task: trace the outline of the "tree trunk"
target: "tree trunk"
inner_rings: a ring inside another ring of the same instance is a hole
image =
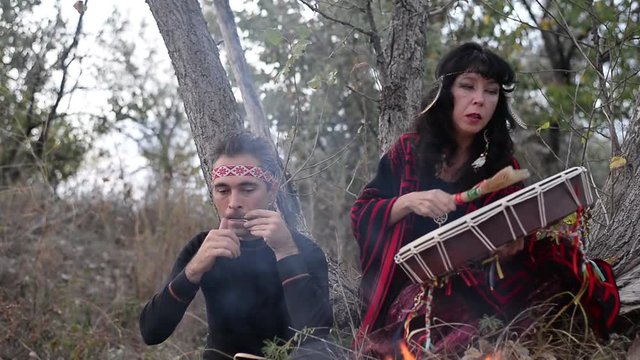
[[[428,0],[399,0],[394,2],[390,28],[386,46],[383,53],[377,53],[377,69],[381,75],[382,88],[379,123],[379,141],[381,152],[386,151],[400,135],[410,129],[414,117],[417,113],[422,99],[422,82],[424,74],[426,39],[426,33],[428,21]]]
[[[232,71],[240,89],[250,129],[256,134],[272,142],[273,147],[276,152],[277,148],[271,137],[269,126],[256,90],[255,85],[247,64],[237,31],[237,27],[228,0],[214,0],[213,3],[216,14],[217,22],[222,34],[229,58]],[[279,210],[290,227],[302,232],[307,232],[302,209],[293,182],[287,180],[284,191],[279,192],[277,202]],[[280,167],[284,166],[280,160]],[[286,169],[282,172],[286,175]]]
[[[610,196],[601,198],[594,210],[592,236],[593,241],[589,248],[590,255],[594,257],[607,258],[614,257],[619,260],[615,267],[622,303],[621,314],[640,309],[640,240],[638,236],[640,229],[640,93],[636,99],[636,108],[625,140],[622,146],[622,153],[627,161],[627,166],[612,170],[605,186],[605,190]]]
[[[232,11],[227,0],[214,0],[213,4],[215,11],[217,22],[222,34],[230,65],[232,71],[240,89],[250,129],[255,133],[265,138],[270,139],[270,132],[268,124],[252,78],[252,76],[246,61],[239,37],[237,33],[237,28]]]
[[[195,143],[201,162],[201,167],[209,190],[211,190],[210,172],[212,167],[211,160],[213,145],[221,142],[229,133],[242,129],[242,123],[236,111],[236,102],[224,69],[220,61],[218,50],[209,32],[200,6],[197,0],[148,0],[147,2],[168,50],[169,55],[178,80],[180,92],[190,124]]]
[[[180,92],[190,124],[205,180],[210,194],[212,193],[210,174],[212,167],[211,161],[214,145],[220,143],[229,134],[244,127],[236,111],[236,102],[226,73],[220,61],[218,49],[210,34],[200,6],[197,0],[148,0],[147,2],[155,19],[168,51],[178,80]],[[304,222],[297,195],[289,182],[286,191],[279,191],[277,203],[278,207],[289,226],[297,231],[304,231]]]

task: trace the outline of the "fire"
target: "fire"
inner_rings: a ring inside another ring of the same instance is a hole
[[[416,356],[413,355],[404,341],[402,341],[399,346],[401,355],[401,360],[416,360]],[[500,360],[502,359],[500,350],[495,352],[487,354],[483,357],[478,357],[478,360]],[[390,355],[384,356],[384,360],[394,360],[394,357]]]
[[[501,359],[500,354],[500,352],[496,352],[492,354],[487,354],[484,360],[499,360]]]
[[[412,354],[408,348],[408,347],[405,342],[401,342],[400,344],[400,348],[402,357],[403,360],[416,360],[416,357]]]

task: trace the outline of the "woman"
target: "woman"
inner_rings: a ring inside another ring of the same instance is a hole
[[[510,110],[507,97],[514,88],[515,76],[513,69],[499,56],[475,43],[466,43],[452,50],[439,63],[436,70],[437,86],[431,91],[425,106],[415,120],[415,133],[404,134],[381,159],[376,176],[365,188],[351,209],[352,228],[360,247],[360,256],[363,275],[361,289],[364,305],[363,321],[356,344],[372,355],[391,354],[400,340],[412,329],[425,326],[425,320],[416,319],[403,328],[408,313],[421,287],[412,284],[403,271],[396,266],[393,257],[402,246],[442,225],[522,188],[523,184],[517,184],[468,204],[457,206],[451,195],[468,189],[506,166],[520,167],[513,156],[513,143],[508,132],[520,121]],[[510,318],[530,304],[533,289],[523,286],[532,279],[532,251],[541,254],[546,253],[530,246],[524,251],[526,241],[521,239],[497,250],[506,277],[498,282],[488,266],[479,265],[464,270],[465,276],[452,276],[446,286],[434,289],[431,314],[443,322],[467,324],[466,328],[450,329],[429,333],[433,339],[431,351],[455,351],[458,345],[465,345],[473,334],[479,319],[486,314]],[[555,282],[564,286],[565,282]]]

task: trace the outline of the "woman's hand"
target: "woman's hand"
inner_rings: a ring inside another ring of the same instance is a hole
[[[445,215],[455,210],[456,206],[454,199],[450,194],[438,189],[433,190],[414,192],[403,195],[405,199],[406,205],[412,212],[420,216],[433,218]]]
[[[456,209],[456,204],[452,195],[438,189],[433,190],[413,192],[400,196],[393,205],[390,216],[390,225],[392,225],[410,213],[414,213],[420,216],[434,218],[445,215]]]

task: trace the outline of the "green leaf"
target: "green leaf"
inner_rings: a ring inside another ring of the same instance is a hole
[[[327,75],[327,79],[326,80],[327,84],[332,85],[336,84],[337,82],[337,72],[336,70],[332,70],[334,71],[330,71]]]
[[[319,75],[315,75],[311,80],[307,82],[307,85],[314,90],[319,88],[321,86],[322,80],[320,76]]]
[[[312,28],[307,26],[304,27],[300,28],[299,27],[297,34],[297,36],[301,39],[308,39],[313,33]]]
[[[545,130],[550,128],[550,122],[548,121],[544,123],[536,130],[538,131]]]
[[[264,31],[263,37],[265,42],[269,45],[274,46],[278,46],[282,43],[283,39],[281,32],[275,29],[268,29]]]
[[[302,39],[304,40],[299,40],[292,46],[291,53],[284,67],[279,75],[287,75],[293,66],[293,65],[304,53],[308,45],[311,44],[311,41]]]
[[[587,143],[587,142],[591,137],[593,135],[594,131],[590,129],[588,129],[585,134],[581,137],[581,142],[583,145]]]
[[[495,316],[489,316],[485,314],[478,322],[478,329],[481,333],[486,334],[484,333],[494,332],[504,326],[503,322]]]
[[[292,54],[291,56],[297,59],[298,58],[305,52],[307,46],[311,44],[311,41],[304,39],[303,39],[296,41],[296,42],[292,47]]]
[[[576,223],[577,219],[577,213],[573,213],[567,216],[563,219],[563,223],[567,225],[573,225]]]

